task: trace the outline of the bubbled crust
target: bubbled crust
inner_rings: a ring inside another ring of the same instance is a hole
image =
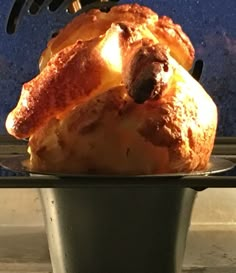
[[[125,80],[123,73],[123,67],[129,66],[130,57],[137,46],[142,46],[143,40],[147,40],[149,44],[154,44],[158,43],[169,48],[171,53],[172,47],[179,50],[176,58],[185,62],[186,58],[184,57],[182,49],[185,48],[189,41],[186,35],[181,33],[181,29],[178,25],[174,25],[170,19],[160,21],[160,25],[165,31],[159,30],[159,35],[154,35],[158,28],[158,16],[148,8],[135,5],[123,5],[115,7],[108,13],[103,13],[98,10],[92,10],[86,14],[82,14],[80,19],[69,24],[57,37],[53,39],[48,48],[42,55],[41,64],[42,71],[38,76],[29,82],[23,85],[20,99],[15,109],[7,116],[6,127],[9,133],[18,138],[27,138],[36,131],[39,127],[44,125],[51,118],[57,116],[61,116],[78,104],[96,95],[106,91],[119,85]],[[112,54],[103,55],[103,49],[113,41],[116,35],[115,41],[117,46],[111,45],[109,49]],[[119,67],[112,68],[114,60],[118,56],[121,63]],[[192,64],[192,47],[189,45],[189,52],[185,55],[190,57]],[[167,20],[169,24],[162,23]],[[185,41],[180,43],[181,39]]]
[[[80,23],[88,18],[91,32],[85,31],[84,26],[72,22],[54,39],[49,44],[41,59],[41,74],[30,82],[24,85],[18,106],[9,115],[7,122],[7,130],[18,138],[29,137],[30,169],[46,171],[75,173],[134,174],[152,174],[176,172],[189,172],[206,168],[213,147],[217,123],[217,112],[215,104],[204,90],[183,67],[187,68],[192,65],[193,53],[191,44],[182,32],[181,28],[166,17],[159,17],[147,8],[136,5],[125,5],[114,8],[118,24],[111,24],[109,17],[97,10],[89,11]],[[140,52],[141,52],[143,68],[155,67],[151,72],[158,71],[155,76],[162,74],[168,77],[160,87],[157,83],[158,97],[146,101],[142,104],[136,104],[125,87],[132,88],[134,81],[139,86],[135,89],[140,90],[140,82],[128,77],[139,67]],[[100,54],[110,41],[117,41],[111,46],[113,57]],[[104,26],[103,30],[93,27],[97,19]],[[169,54],[168,46],[171,54],[182,64],[181,66]],[[155,61],[153,67],[147,60]],[[113,56],[119,56],[117,64]],[[148,45],[148,49],[143,51],[142,47]],[[129,18],[133,18],[140,23],[135,23]],[[78,33],[85,36],[77,38]],[[157,52],[162,47],[165,51]],[[164,53],[164,61],[160,57]],[[127,67],[124,74],[123,66]],[[124,16],[124,11],[130,16]],[[119,22],[124,17],[126,21]],[[108,20],[107,26],[103,23]]]
[[[40,68],[42,69],[53,55],[64,47],[73,43],[77,40],[89,40],[104,34],[110,27],[112,23],[134,24],[138,27],[142,25],[149,29],[150,31],[160,43],[170,48],[171,55],[184,67],[188,70],[191,68],[194,58],[195,51],[190,40],[186,34],[185,34],[180,25],[174,23],[171,18],[165,16],[159,17],[158,14],[153,11],[150,8],[136,4],[127,4],[114,6],[108,13],[102,12],[97,9],[93,9],[76,17],[65,27],[61,30],[57,36],[50,40],[47,47],[42,54],[40,62]]]
[[[215,104],[202,87],[183,69],[175,69],[174,75],[168,86],[168,91],[158,100],[149,100],[142,104],[136,104],[127,94],[127,90],[121,86],[107,92],[76,108],[65,116],[64,120],[52,119],[47,125],[30,138],[29,142],[31,158],[31,168],[36,170],[72,173],[125,174],[150,174],[197,171],[205,169],[209,161],[214,142],[217,120],[217,112]]]
[[[88,97],[90,92],[101,85],[102,75],[101,71],[102,69],[98,61],[95,67],[92,58],[98,58],[96,54],[89,51],[89,47],[84,47],[83,43],[79,42],[71,46],[66,48],[52,58],[45,69],[35,78],[29,82],[24,84],[22,90],[20,98],[16,108],[9,114],[6,121],[6,125],[8,132],[18,138],[27,138],[39,127],[44,125],[52,116],[57,116],[61,115],[70,107],[75,106],[78,102],[78,98],[82,100],[84,97]],[[77,71],[76,63],[86,61],[86,69]],[[83,88],[77,88],[77,74],[83,82]],[[88,82],[87,75],[88,69],[93,80]],[[68,53],[70,56],[70,60],[68,60]]]
[[[27,138],[47,122],[51,118],[60,116],[63,117],[64,113],[79,104],[101,93],[105,92],[109,89],[118,86],[122,83],[122,77],[123,61],[126,65],[136,47],[142,46],[142,41],[144,36],[148,37],[149,33],[137,28],[129,28],[123,25],[122,26],[113,24],[105,34],[85,42],[79,40],[73,44],[64,48],[53,56],[40,74],[29,82],[24,84],[18,104],[8,116],[6,122],[6,127],[9,133],[18,138]]]
[[[184,32],[181,26],[177,24],[174,23],[172,19],[166,16],[161,16],[155,25],[154,31],[155,35],[159,39],[160,43],[166,45],[170,48],[171,52],[171,54],[178,62],[180,64],[187,70],[189,70],[192,66],[195,55],[195,51],[189,38]]]

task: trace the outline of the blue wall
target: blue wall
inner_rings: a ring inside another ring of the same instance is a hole
[[[236,0],[169,0],[149,1],[135,1],[141,4],[151,7],[160,15],[167,15],[172,17],[176,23],[181,24],[186,33],[190,36],[196,50],[196,58],[201,58],[204,62],[204,66],[203,75],[201,79],[202,84],[217,104],[219,112],[219,117],[218,136],[236,136],[236,35]],[[71,19],[71,15],[63,11],[51,13],[45,9],[40,12],[37,16],[27,14],[27,7],[23,10],[15,33],[10,35],[6,33],[6,22],[14,1],[0,0],[0,94],[0,133],[6,133],[4,126],[6,115],[15,105],[18,99],[20,92],[22,83],[31,79],[38,71],[38,59],[42,50],[45,48],[47,40],[53,31],[61,27]],[[120,1],[120,3],[129,2],[133,1]]]

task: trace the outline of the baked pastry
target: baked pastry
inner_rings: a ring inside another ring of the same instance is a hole
[[[21,96],[16,108],[9,114],[5,125],[9,133],[18,138],[29,138],[30,168],[45,171],[52,171],[68,173],[125,174],[153,174],[177,172],[189,172],[206,168],[213,148],[217,124],[217,111],[216,106],[205,90],[187,71],[191,67],[194,57],[194,49],[189,39],[180,26],[167,17],[160,17],[148,8],[135,4],[128,4],[113,7],[107,14],[95,9],[77,17],[61,31],[58,36],[52,39],[40,58],[40,75],[23,85]]]

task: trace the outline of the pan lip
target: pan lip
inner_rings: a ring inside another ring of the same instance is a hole
[[[0,166],[5,169],[12,172],[21,174],[25,175],[36,176],[52,176],[62,178],[70,178],[93,179],[97,178],[102,179],[117,179],[121,180],[132,179],[138,179],[143,178],[147,179],[160,178],[179,178],[189,176],[206,176],[216,174],[218,174],[232,170],[236,165],[236,164],[229,160],[221,157],[212,155],[210,158],[207,169],[202,171],[185,172],[175,173],[150,174],[146,175],[140,174],[134,175],[116,174],[118,175],[110,174],[98,174],[68,173],[64,173],[52,171],[46,171],[40,170],[30,169],[22,165],[22,161],[27,160],[30,156],[23,154],[25,155],[13,155],[9,157],[3,158],[0,161]]]

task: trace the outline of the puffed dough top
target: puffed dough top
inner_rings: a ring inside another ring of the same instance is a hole
[[[6,126],[9,133],[18,138],[29,138],[30,168],[38,170],[77,173],[132,174],[147,174],[179,172],[189,172],[206,168],[213,148],[217,124],[217,110],[213,101],[202,87],[187,71],[192,65],[194,58],[194,49],[188,37],[179,26],[166,16],[160,17],[150,9],[136,4],[127,4],[114,7],[107,13],[94,9],[75,18],[49,42],[40,59],[40,72],[38,76],[23,85],[21,96],[16,108],[8,115]]]
[[[158,14],[147,7],[136,4],[126,4],[115,6],[107,13],[97,9],[93,9],[76,17],[66,26],[61,30],[57,36],[49,41],[47,48],[43,53],[40,62],[40,68],[44,67],[50,58],[56,53],[67,46],[73,44],[78,40],[87,41],[104,34],[110,27],[112,23],[122,23],[138,27],[142,26],[148,29],[152,34],[161,44],[166,45],[170,48],[172,56],[184,67],[188,70],[191,68],[194,58],[195,51],[189,38],[183,31],[180,25],[174,23],[171,18],[164,16],[159,17]]]

